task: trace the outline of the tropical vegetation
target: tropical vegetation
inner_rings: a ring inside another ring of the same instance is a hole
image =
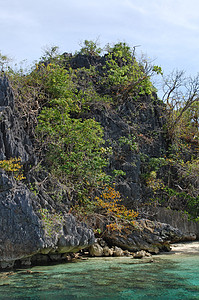
[[[144,95],[151,97],[151,101],[155,101],[153,94],[157,91],[152,82],[152,75],[159,75],[164,81],[164,96],[162,100],[158,100],[161,106],[165,123],[163,131],[168,150],[160,157],[151,157],[139,152],[139,141],[143,135],[132,135],[121,137],[119,141],[120,146],[128,145],[131,152],[139,154],[143,167],[142,179],[146,189],[150,190],[151,197],[149,202],[142,205],[164,205],[176,208],[175,203],[182,203],[180,209],[185,210],[190,214],[191,218],[198,219],[199,215],[199,99],[199,78],[186,78],[183,72],[177,72],[165,77],[160,67],[149,62],[146,58],[138,59],[136,55],[136,48],[120,42],[112,46],[108,45],[103,49],[94,42],[86,40],[79,51],[74,54],[59,54],[57,46],[47,50],[40,60],[27,71],[10,67],[6,56],[0,54],[0,65],[10,82],[12,86],[16,101],[16,109],[23,119],[27,131],[33,140],[40,160],[37,165],[42,169],[49,172],[51,178],[55,179],[66,190],[72,204],[72,210],[79,216],[100,212],[109,218],[108,229],[121,229],[125,222],[132,224],[138,215],[137,211],[131,208],[127,209],[122,203],[122,195],[114,189],[116,178],[126,174],[121,170],[113,170],[113,174],[107,173],[110,157],[114,155],[112,147],[105,141],[103,127],[91,113],[95,108],[117,110],[121,103],[128,101],[137,101]],[[20,158],[12,158],[0,162],[0,167],[17,179],[22,180],[30,186],[26,174],[22,176]],[[87,67],[74,67],[73,60],[77,56],[88,61]],[[32,171],[30,166],[28,172]]]

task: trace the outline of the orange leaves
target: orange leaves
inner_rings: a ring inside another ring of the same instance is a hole
[[[111,223],[107,225],[106,226],[107,230],[112,231],[117,231],[117,230],[121,231],[122,227],[121,229],[121,224],[120,226],[116,223]]]
[[[105,191],[102,193],[102,197],[107,200],[109,200],[120,201],[120,197],[121,197],[120,193],[111,187],[109,187],[111,186],[107,187],[107,191]]]
[[[109,187],[105,188],[100,197],[95,197],[96,202],[98,207],[105,209],[107,215],[111,217],[117,221],[113,223],[112,222],[106,226],[108,230],[117,230],[121,231],[121,229],[125,227],[125,225],[121,223],[125,221],[130,223],[130,224],[134,225],[134,220],[138,215],[138,213],[133,210],[131,210],[127,209],[124,205],[117,203],[121,201],[121,197],[120,193],[113,188],[109,186]]]

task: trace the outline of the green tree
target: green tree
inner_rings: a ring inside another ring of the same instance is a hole
[[[1,71],[3,71],[7,70],[7,68],[9,64],[11,61],[11,60],[8,56],[4,55],[0,52],[0,65]]]
[[[41,74],[41,80],[50,96],[50,100],[41,110],[38,119],[38,124],[37,128],[38,136],[42,143],[47,149],[46,159],[48,165],[55,176],[69,185],[72,191],[77,193],[83,197],[92,191],[96,187],[102,184],[109,177],[103,172],[103,168],[107,165],[107,156],[109,149],[102,147],[104,143],[103,136],[103,130],[99,123],[92,119],[86,119],[78,118],[82,108],[82,97],[81,93],[77,93],[71,74],[72,70],[66,71],[63,67],[52,65],[41,67],[49,70],[46,77],[46,70],[38,69]]]
[[[107,92],[110,93],[110,92],[116,95],[118,99],[125,99],[129,94],[135,97],[141,96],[143,94],[151,94],[154,89],[150,79],[153,74],[161,74],[162,72],[160,67],[149,64],[146,58],[139,62],[135,56],[135,47],[131,48],[125,43],[116,43],[113,47],[108,46],[108,54],[106,60],[106,65],[104,68],[104,77],[103,82],[107,87]]]
[[[82,43],[81,44],[81,48],[79,52],[80,54],[85,55],[99,56],[101,54],[102,50],[99,46],[98,40],[94,41],[90,40],[86,40]]]

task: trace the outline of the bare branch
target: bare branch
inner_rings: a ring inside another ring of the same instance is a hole
[[[191,108],[193,104],[199,102],[199,74],[194,77],[185,77],[185,72],[176,70],[172,72],[169,76],[163,78],[164,82],[164,88],[163,86],[164,93],[163,100],[166,102],[168,109],[169,126],[168,130],[170,135],[173,135],[175,128],[182,118],[185,112],[186,112]]]

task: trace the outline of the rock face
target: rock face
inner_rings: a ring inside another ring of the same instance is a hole
[[[118,106],[117,110],[103,109],[96,109],[94,113],[96,120],[101,123],[104,129],[104,136],[108,146],[111,146],[113,150],[113,155],[110,161],[110,164],[107,170],[108,174],[113,174],[114,169],[121,170],[126,174],[119,177],[116,184],[116,188],[123,196],[126,199],[125,204],[130,207],[135,206],[135,204],[146,200],[149,196],[145,186],[142,183],[141,176],[144,158],[148,155],[150,157],[158,157],[166,152],[165,143],[163,135],[163,119],[161,118],[163,107],[157,98],[157,94],[153,94],[154,101],[151,100],[151,96],[143,96],[138,100],[134,100],[130,98]]]
[[[152,171],[149,163],[151,159],[163,158],[167,154],[168,146],[165,137],[165,106],[157,97],[155,92],[150,95],[145,94],[136,98],[130,95],[126,96],[122,100],[118,98],[113,101],[119,101],[110,107],[109,105],[91,107],[89,117],[94,117],[103,126],[104,132],[104,138],[108,147],[112,147],[113,151],[113,155],[110,159],[110,163],[106,170],[108,174],[113,175],[115,170],[122,170],[123,174],[119,176],[115,179],[115,187],[121,194],[124,199],[124,203],[127,207],[135,209],[139,208],[139,213],[141,217],[169,224],[173,227],[180,229],[183,240],[193,240],[199,237],[198,225],[188,220],[186,216],[176,211],[169,211],[165,208],[159,207],[154,211],[150,212],[150,205],[143,209],[143,204],[149,204],[155,197],[151,190],[146,184],[146,175]],[[71,67],[75,69],[84,67],[89,69],[89,66],[96,66],[99,73],[106,61],[106,56],[100,58],[90,55],[85,56],[79,54],[71,59]],[[183,205],[181,201],[167,204],[167,199],[162,199],[160,194],[160,199],[156,200],[162,205],[169,206],[173,209],[177,209]],[[166,166],[158,171],[160,176],[166,183],[168,180],[168,170]],[[103,95],[103,86],[101,91]],[[155,212],[155,218],[152,217]]]
[[[199,225],[197,222],[191,221],[189,220],[187,215],[183,212],[177,211],[162,207],[157,207],[159,208],[153,208],[153,212],[157,221],[169,224],[174,227],[178,228],[182,233],[184,242],[185,241],[192,241],[197,239],[198,241],[199,237]]]
[[[151,220],[143,219],[137,221],[137,228],[132,227],[120,232],[105,233],[104,238],[107,244],[96,246],[93,231],[84,224],[78,223],[72,215],[68,213],[68,201],[66,191],[61,204],[41,187],[36,190],[14,179],[12,175],[2,169],[0,173],[0,268],[12,267],[15,263],[23,265],[39,262],[46,262],[64,260],[69,252],[75,252],[93,245],[90,249],[91,255],[97,256],[122,255],[120,248],[135,252],[141,250],[156,253],[169,250],[169,242],[173,242],[185,240],[192,240],[199,237],[199,230],[197,226],[182,218],[178,212],[174,213],[159,209],[155,213],[155,218]],[[131,208],[141,204],[150,197],[148,190],[142,183],[141,176],[145,156],[154,157],[160,157],[165,153],[166,149],[162,130],[164,121],[161,115],[162,106],[154,93],[153,100],[146,95],[135,101],[129,98],[117,105],[117,109],[113,110],[108,107],[93,108],[91,114],[96,120],[100,122],[104,129],[104,136],[107,146],[112,146],[114,154],[106,171],[112,176],[114,170],[121,170],[126,173],[116,178],[116,188],[124,197],[126,205]],[[14,97],[5,76],[0,81],[0,160],[7,160],[11,158],[20,157],[29,182],[34,182],[34,174],[29,174],[30,166],[37,166],[38,154],[34,152],[33,141],[25,129],[24,122],[15,109]],[[89,60],[85,60],[85,56],[80,56],[72,61],[72,67],[76,68],[80,66],[89,67],[89,64],[96,63]],[[45,172],[37,173],[38,181],[45,182]],[[98,63],[103,64],[103,60]],[[52,184],[48,182],[48,186]]]
[[[14,179],[12,175],[7,173],[2,169],[0,172],[0,268],[12,267],[17,262],[23,264],[30,264],[31,260],[38,261],[34,258],[40,255],[40,261],[47,261],[50,256],[50,260],[57,260],[66,253],[70,252],[74,252],[89,246],[94,243],[94,235],[91,229],[88,229],[85,224],[79,224],[72,215],[67,213],[67,207],[62,206],[62,214],[56,212],[57,204],[53,199],[45,198],[45,194],[36,195],[28,189],[26,185]],[[30,138],[25,131],[23,125],[14,108],[14,98],[6,77],[0,79],[0,111],[1,115],[0,124],[0,160],[10,159],[11,158],[20,157],[23,164],[26,165],[34,163],[36,159]],[[44,257],[48,254],[48,258]],[[43,214],[43,221],[41,211]]]
[[[169,242],[177,242],[183,240],[183,236],[182,232],[178,229],[171,226],[171,225],[155,221],[145,220],[144,219],[136,221],[135,227],[130,227],[121,231],[121,232],[117,231],[113,231],[110,233],[104,235],[104,238],[107,243],[111,245],[113,244],[130,251],[135,252],[140,250],[144,250],[154,254],[160,253],[158,252],[163,251],[170,251]]]

